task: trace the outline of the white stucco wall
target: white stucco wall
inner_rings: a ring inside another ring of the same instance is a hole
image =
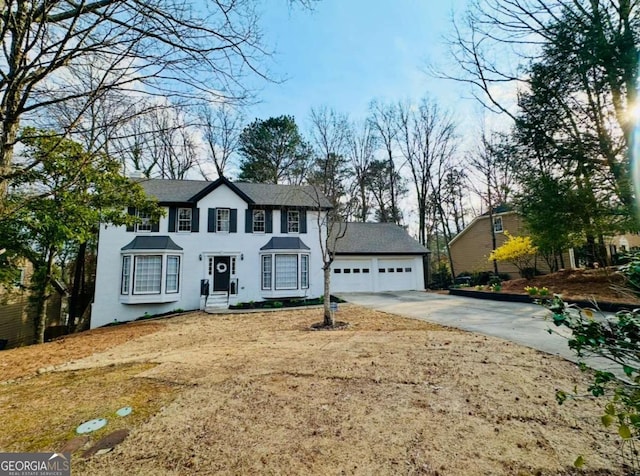
[[[280,210],[273,210],[273,233],[245,233],[245,211],[248,207],[246,202],[225,185],[221,185],[198,202],[199,214],[199,232],[168,232],[168,214],[160,220],[160,232],[148,233],[127,232],[125,227],[100,226],[95,297],[92,308],[91,327],[95,328],[117,321],[128,321],[147,314],[157,314],[179,309],[188,310],[201,308],[200,285],[201,279],[207,278],[207,256],[236,256],[236,276],[238,280],[238,294],[231,297],[230,303],[260,301],[269,298],[297,296],[317,297],[323,294],[323,283],[317,212],[307,210],[307,233],[285,234],[280,233]],[[121,248],[131,242],[136,236],[168,236],[179,246],[183,248],[181,261],[180,292],[172,302],[127,304],[121,301],[132,300],[120,294],[122,263]],[[280,236],[298,236],[310,249],[309,289],[296,291],[261,291],[261,278],[260,248],[272,238]],[[208,208],[238,209],[236,233],[207,232]]]

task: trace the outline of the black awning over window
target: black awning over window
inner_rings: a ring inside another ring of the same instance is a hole
[[[270,250],[311,250],[308,246],[304,244],[300,238],[296,237],[272,237],[261,249],[261,251]]]
[[[139,236],[135,238],[128,244],[120,249],[124,251],[129,250],[184,250],[179,246],[168,236]]]

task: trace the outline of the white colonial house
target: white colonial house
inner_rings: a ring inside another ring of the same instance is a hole
[[[91,328],[119,321],[133,320],[146,314],[159,314],[178,309],[184,310],[225,308],[232,303],[297,298],[317,298],[323,294],[323,278],[320,240],[326,232],[321,225],[322,218],[330,207],[328,200],[313,187],[269,184],[233,183],[223,177],[213,182],[205,181],[146,179],[140,181],[147,194],[157,199],[160,205],[166,209],[166,215],[154,224],[144,215],[135,227],[100,226],[95,298],[92,309]],[[129,213],[138,213],[130,208]]]

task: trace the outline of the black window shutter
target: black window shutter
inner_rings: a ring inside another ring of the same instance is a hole
[[[128,207],[127,211],[128,215],[133,216],[137,215],[136,214],[136,208],[134,207]],[[127,225],[126,230],[128,232],[133,232],[134,230],[134,225]]]
[[[176,230],[176,207],[169,207],[168,227],[168,231],[171,232],[175,232]]]
[[[272,224],[273,218],[273,211],[269,209],[265,211],[265,232],[268,233],[273,233],[273,222]]]
[[[210,233],[215,233],[216,231],[216,209],[214,208],[210,208],[207,212],[207,231]]]
[[[216,217],[215,208],[209,208],[208,211],[208,232],[215,232],[216,230]]]
[[[253,210],[249,209],[245,209],[245,233],[252,233],[253,231],[253,219],[252,221],[253,215]]]
[[[281,233],[288,233],[288,225],[287,218],[288,212],[287,214],[287,209],[281,209]]]
[[[192,218],[191,231],[194,232],[199,232],[199,208],[193,208],[192,211]]]
[[[307,215],[306,210],[302,209],[304,210],[300,210],[299,214],[300,224],[300,233],[307,233]]]
[[[230,224],[229,229],[230,233],[236,233],[237,231],[237,209],[230,209]]]

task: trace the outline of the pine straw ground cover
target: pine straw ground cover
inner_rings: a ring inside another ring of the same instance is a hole
[[[103,416],[127,402],[120,397],[142,393],[132,404],[141,415],[127,422],[131,435],[111,453],[85,461],[76,452],[72,463],[73,474],[99,475],[104,474],[176,475],[193,474],[396,474],[483,475],[618,474],[615,438],[603,438],[599,407],[590,401],[568,402],[559,407],[554,398],[555,389],[585,386],[585,378],[572,364],[548,355],[500,340],[344,304],[337,317],[352,324],[348,329],[337,331],[309,331],[309,326],[321,318],[319,309],[224,315],[189,314],[161,322],[165,325],[150,333],[36,376],[0,385],[0,407],[10,404],[22,410],[21,421],[37,420],[30,443],[25,443],[18,428],[3,410],[0,419],[2,449],[34,449],[53,450],[63,443],[61,428],[66,425],[67,433],[91,413],[82,408],[61,421],[56,416],[58,401],[35,396],[65,392],[66,401],[96,402],[92,417]],[[584,455],[587,469],[579,472],[571,467],[577,455]],[[54,347],[39,346],[43,354]],[[37,351],[25,359],[39,359]],[[117,327],[105,332],[124,332]]]

